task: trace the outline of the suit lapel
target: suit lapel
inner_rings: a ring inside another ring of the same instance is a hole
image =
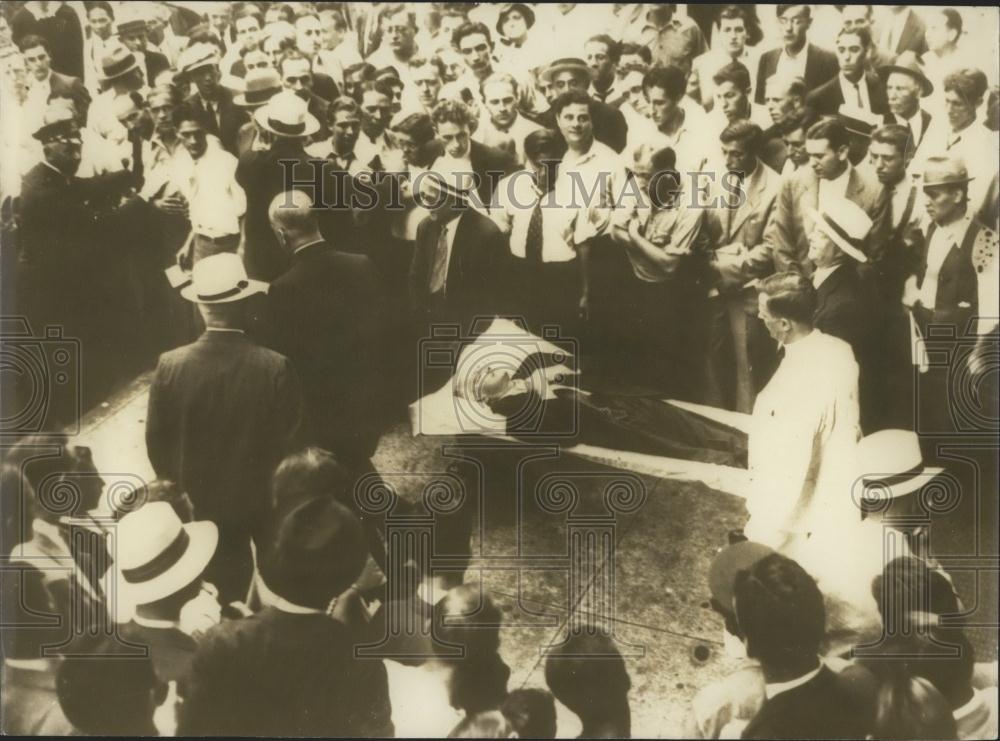
[[[765,166],[763,162],[758,162],[757,169],[749,179],[746,195],[743,204],[739,207],[734,215],[730,228],[730,237],[738,231],[741,226],[755,210],[757,206],[765,174],[762,170]]]

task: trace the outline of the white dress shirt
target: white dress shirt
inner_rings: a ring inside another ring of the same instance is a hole
[[[805,684],[819,674],[823,667],[822,661],[820,661],[818,666],[813,670],[797,678],[783,682],[765,683],[765,694],[768,700],[772,699],[779,694],[796,688]]]
[[[183,147],[176,149],[172,181],[177,190],[188,200],[189,218],[194,234],[214,239],[240,233],[240,219],[246,212],[246,198],[243,190],[236,181],[235,174],[238,161],[233,155],[226,151],[214,136],[209,136],[206,152],[197,160],[193,160]]]
[[[899,116],[895,116],[897,123],[907,126],[910,129],[915,149],[918,148],[924,134],[923,127],[922,109],[918,106],[917,110],[910,118],[904,119]]]
[[[786,49],[782,48],[777,61],[775,75],[785,79],[792,77],[799,77],[804,79],[808,52],[808,43],[806,43],[796,56],[789,55]]]
[[[843,73],[839,73],[838,78],[842,93],[843,98],[849,107],[854,108],[860,108],[867,112],[871,113],[871,103],[865,77],[863,76],[859,79],[857,83],[852,83]]]
[[[858,366],[848,343],[814,329],[810,334],[784,347],[785,355],[770,381],[757,397],[750,420],[748,461],[749,487],[746,504],[750,517],[744,530],[749,539],[780,549],[815,530],[833,531],[857,520],[858,515],[850,495],[855,447],[860,434],[858,398]]]
[[[538,191],[531,173],[527,170],[521,170],[499,181],[494,197],[494,203],[489,215],[503,232],[510,235],[510,252],[517,258],[526,258],[526,242],[528,229],[535,206],[542,199],[542,262],[567,262],[576,258],[576,248],[573,241],[574,223],[576,214],[573,209],[561,207],[556,199],[557,193],[543,194]]]
[[[842,174],[835,179],[831,180],[820,178],[819,183],[818,197],[821,204],[831,198],[845,198],[853,167],[849,163]]]
[[[952,247],[959,247],[972,221],[972,217],[968,214],[949,224],[935,228],[927,249],[926,266],[923,283],[920,288],[919,297],[920,302],[926,309],[934,309],[936,302],[936,295],[940,270]]]

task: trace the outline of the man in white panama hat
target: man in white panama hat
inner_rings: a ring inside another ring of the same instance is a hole
[[[878,401],[876,383],[880,371],[878,346],[879,338],[873,330],[877,325],[874,315],[876,304],[870,290],[857,270],[857,266],[868,262],[864,249],[865,241],[872,226],[872,220],[862,208],[848,199],[831,196],[822,202],[819,209],[811,211],[810,217],[814,225],[810,233],[808,258],[816,265],[811,280],[816,288],[817,304],[814,326],[826,334],[840,338],[850,344],[860,370],[859,387],[862,430],[872,430]]]
[[[256,147],[241,154],[235,178],[245,192],[247,200],[243,252],[247,271],[252,277],[271,282],[286,271],[290,264],[290,257],[279,245],[269,223],[268,210],[273,197],[289,189],[287,173],[294,173],[297,188],[309,191],[312,184],[317,185],[310,193],[314,200],[320,197],[319,183],[323,170],[305,150],[305,144],[320,128],[320,122],[309,111],[307,102],[290,90],[285,90],[275,94],[254,112],[253,118],[258,134]],[[334,241],[337,235],[329,234],[326,221],[320,221],[324,236]]]
[[[119,619],[130,618],[121,630],[122,637],[132,643],[148,647],[158,677],[164,682],[181,680],[186,674],[196,647],[194,636],[218,623],[221,618],[221,609],[216,599],[214,586],[203,582],[202,576],[216,551],[219,537],[217,525],[208,521],[183,523],[169,502],[158,501],[146,504],[124,516],[113,530],[112,556],[117,588],[116,601]]]
[[[250,537],[259,537],[268,503],[268,482],[276,466],[297,443],[302,412],[302,400],[298,378],[288,358],[256,345],[244,333],[249,298],[266,290],[267,284],[248,278],[239,255],[225,252],[204,258],[193,267],[191,282],[180,290],[184,298],[197,304],[207,329],[195,342],[161,355],[150,389],[146,431],[147,452],[157,477],[177,482],[191,497],[197,518],[213,520],[219,527],[219,548],[205,575],[218,587],[222,601],[243,600],[249,587],[252,567]]]

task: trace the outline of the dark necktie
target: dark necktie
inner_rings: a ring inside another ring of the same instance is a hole
[[[527,230],[525,244],[525,256],[529,264],[536,265],[542,263],[543,236],[542,221],[542,201],[540,197],[532,211]]]
[[[853,83],[856,92],[857,104],[858,108],[863,108],[863,102],[861,93],[859,83]]]

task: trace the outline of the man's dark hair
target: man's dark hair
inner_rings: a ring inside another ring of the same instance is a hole
[[[175,127],[179,128],[184,121],[192,121],[196,123],[203,129],[207,131],[211,129],[211,125],[206,113],[201,109],[185,102],[178,105],[174,110],[172,116],[172,120]]]
[[[361,61],[344,68],[344,78],[350,77],[361,71],[362,79],[363,81],[374,80],[376,71],[374,66],[367,62]]]
[[[552,103],[551,108],[554,114],[557,118],[567,106],[575,104],[586,104],[592,116],[593,110],[593,100],[588,93],[583,90],[575,89],[571,89],[559,95]]]
[[[809,4],[778,4],[776,7],[776,16],[780,18],[782,16],[791,9],[800,6],[805,8],[807,17],[811,17],[811,8]]]
[[[152,716],[154,705],[154,693],[162,692],[162,686],[156,676],[150,656],[88,656],[83,658],[68,658],[59,667],[56,679],[56,690],[63,713],[76,729],[86,735],[111,736],[143,736],[155,733]]]
[[[654,173],[665,172],[676,172],[676,153],[674,149],[670,147],[664,147],[652,153],[650,159],[650,163]]]
[[[798,273],[790,272],[772,274],[761,281],[759,287],[759,292],[765,296],[765,301],[769,311],[777,317],[811,325],[813,321],[817,303],[816,291],[811,281]]]
[[[295,17],[295,12],[293,8],[290,4],[282,2],[269,4],[268,10],[277,9],[281,14],[283,20],[290,23],[294,23]]]
[[[778,130],[781,135],[785,135],[801,129],[807,133],[816,121],[816,116],[811,108],[805,108],[789,115],[779,126]]]
[[[981,70],[973,68],[961,68],[953,71],[945,77],[942,86],[945,92],[953,91],[960,95],[968,104],[978,106],[986,92],[988,88],[988,82],[986,76]]]
[[[879,143],[888,144],[894,146],[904,157],[908,154],[913,154],[914,150],[914,144],[912,132],[909,127],[899,124],[887,124],[880,127],[873,132],[871,139],[872,143]]]
[[[737,573],[734,585],[734,606],[739,626],[747,644],[748,657],[759,659],[765,668],[795,668],[817,656],[825,634],[825,610],[823,597],[813,578],[796,562],[776,552],[761,559],[748,569]],[[809,322],[815,309],[815,289],[812,302],[792,301],[792,309],[795,314],[809,302]],[[794,273],[797,282],[812,289],[812,284],[803,276]],[[783,301],[783,296],[771,294],[770,301]],[[780,274],[767,279],[783,279]],[[782,311],[775,311],[780,315],[788,315]],[[795,291],[796,297],[803,292]]]
[[[307,62],[311,73],[313,68],[313,63],[312,59],[297,48],[293,46],[285,51],[281,56],[278,62],[277,67],[279,74],[283,74],[282,71],[283,66],[287,61],[294,60],[303,60]]]
[[[910,556],[892,559],[872,581],[871,592],[888,632],[902,632],[902,627],[910,612],[914,609],[937,616],[959,613],[959,602],[952,583],[941,572],[930,567],[926,561]]]
[[[346,505],[352,494],[352,477],[332,453],[317,447],[308,447],[286,457],[280,464],[272,476],[271,487],[273,501],[278,507],[287,508],[317,496],[329,497]],[[350,98],[337,98],[334,103],[346,101],[356,107],[356,103]],[[331,121],[335,112],[331,108]]]
[[[584,720],[591,719],[600,719],[617,709],[623,701],[627,703],[627,695],[631,687],[631,681],[623,659],[611,637],[606,632],[595,630],[583,630],[571,634],[566,641],[550,650],[544,669],[546,683],[556,699]]]
[[[611,62],[617,66],[621,55],[621,45],[607,34],[598,34],[587,39],[587,43],[596,42],[604,44],[607,50],[607,54]]]
[[[652,88],[663,89],[670,100],[677,101],[683,97],[686,91],[687,85],[686,75],[682,69],[673,65],[663,67],[656,67],[648,71],[644,76],[642,85],[644,92]]]
[[[455,31],[452,36],[452,45],[459,50],[461,40],[470,35],[481,34],[485,36],[487,42],[492,49],[493,43],[489,29],[485,24],[476,22],[477,23],[468,23],[464,24]]]
[[[638,55],[647,66],[652,65],[652,54],[649,47],[633,43],[622,43],[619,49],[619,59],[625,55]]]
[[[201,24],[190,30],[186,47],[187,48],[199,43],[208,43],[218,48],[221,54],[225,54],[225,47],[223,42],[216,33],[205,24]]]
[[[100,9],[105,11],[113,21],[115,15],[112,6],[107,0],[95,0],[86,4],[86,10],[88,18],[91,11],[95,9]]]
[[[251,4],[243,4],[233,9],[232,20],[234,27],[237,20],[245,18],[254,18],[257,22],[259,27],[262,28],[264,24],[262,15],[257,7]]]
[[[852,28],[842,27],[838,33],[836,38],[839,40],[840,37],[846,35],[854,35],[858,37],[862,45],[866,49],[871,49],[873,42],[870,30],[868,28],[862,27]]]
[[[556,713],[553,695],[548,691],[536,688],[516,689],[508,695],[501,707],[501,711],[509,723],[517,733],[519,738],[549,739],[555,738],[557,729]]]
[[[842,121],[835,117],[831,116],[827,116],[822,118],[810,127],[806,133],[806,138],[810,140],[827,140],[830,148],[835,150],[841,147],[846,147],[850,145],[850,139],[849,134]]]
[[[748,120],[738,120],[726,126],[720,134],[720,141],[725,144],[737,141],[743,142],[749,151],[755,156],[758,154],[762,143],[762,130],[758,125]]]
[[[751,87],[750,71],[741,63],[737,61],[733,61],[723,67],[714,74],[713,81],[716,85],[721,85],[727,82],[733,83],[737,88],[747,94]]]
[[[435,134],[432,122],[430,116],[425,113],[419,112],[415,112],[408,115],[390,128],[394,130],[412,137],[417,145],[421,146],[425,145],[435,138]]]
[[[543,128],[532,132],[524,138],[524,151],[526,158],[534,162],[554,160],[561,160],[567,151],[566,141],[555,131]]]
[[[946,26],[950,29],[956,31],[961,35],[963,28],[963,20],[961,15],[955,8],[942,8],[939,12],[946,18]]]
[[[51,48],[49,42],[42,36],[34,34],[30,34],[22,38],[18,46],[19,50],[23,53],[30,49],[41,47],[51,56]]]

